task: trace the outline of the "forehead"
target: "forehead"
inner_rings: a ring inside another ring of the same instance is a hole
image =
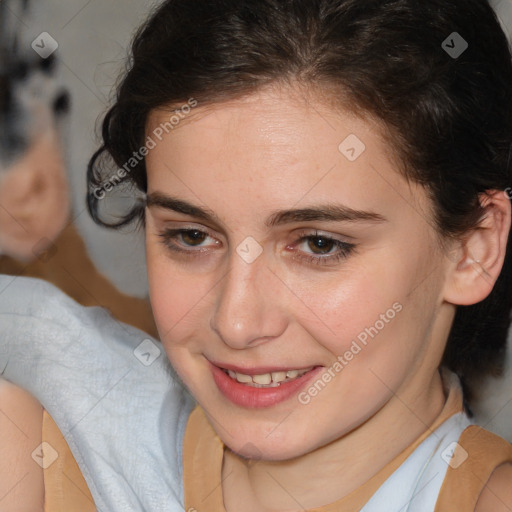
[[[215,152],[220,146],[224,149],[211,164],[215,165],[225,157],[232,163],[231,167],[237,167],[236,155],[243,161],[243,155],[250,155],[252,161],[255,157],[276,160],[282,157],[288,166],[296,160],[304,161],[305,155],[318,160],[319,152],[339,156],[339,145],[349,135],[355,135],[361,140],[365,140],[375,148],[377,143],[383,151],[386,146],[380,142],[380,132],[377,123],[362,119],[349,112],[336,110],[328,106],[318,98],[293,88],[272,87],[258,91],[240,99],[205,105],[198,104],[193,108],[177,105],[170,109],[160,109],[152,112],[148,119],[147,134],[157,138],[157,142],[162,142],[150,156],[149,160],[171,148],[180,150],[174,155],[180,160],[182,156],[191,157],[188,149],[201,147],[201,153],[194,152],[198,158],[210,151]],[[208,139],[208,144],[200,143]],[[314,155],[312,149],[318,150]]]
[[[233,205],[236,198],[240,207],[252,199],[270,203],[295,204],[300,201],[305,204],[309,199],[328,201],[335,197],[355,208],[362,207],[370,198],[375,207],[383,207],[401,200],[405,209],[410,208],[410,203],[427,205],[423,188],[407,183],[397,171],[396,160],[388,142],[382,135],[382,125],[371,119],[358,117],[353,113],[329,106],[322,99],[288,90],[275,88],[261,91],[238,100],[204,106],[200,105],[178,116],[180,120],[174,125],[168,122],[174,112],[162,109],[151,113],[147,127],[147,136],[155,138],[156,146],[147,156],[148,183],[149,191],[179,191],[184,198],[211,197],[212,188],[229,198]]]

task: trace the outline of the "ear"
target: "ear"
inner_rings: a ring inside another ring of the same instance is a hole
[[[44,134],[38,137],[24,156],[23,156],[8,169],[0,173],[0,248],[3,253],[25,262],[31,262],[56,239],[66,224],[70,211],[70,200],[64,160],[56,131],[48,128]]]
[[[473,305],[485,299],[491,292],[503,266],[511,223],[511,208],[510,199],[505,190],[491,190],[481,195],[480,202],[486,211],[477,228],[468,235],[452,253],[450,269],[446,281],[444,297],[446,301],[455,305]]]

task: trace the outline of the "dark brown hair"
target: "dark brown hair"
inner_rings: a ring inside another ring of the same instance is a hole
[[[107,222],[100,215],[98,190],[146,143],[145,128],[149,113],[160,106],[186,104],[192,97],[202,105],[238,98],[271,83],[292,81],[326,90],[345,107],[377,117],[386,127],[405,178],[423,185],[432,200],[435,227],[443,239],[457,238],[476,228],[483,215],[478,196],[490,189],[505,189],[511,185],[510,151],[512,140],[512,66],[508,41],[488,0],[266,0],[165,0],[136,35],[126,75],[118,87],[116,100],[104,119],[102,132],[103,144],[92,158],[88,169],[89,209],[97,223],[118,228],[144,216],[144,204],[137,204],[118,222]],[[480,376],[500,373],[503,364],[512,303],[510,236],[504,267],[489,297],[474,306],[458,306],[443,362],[461,377],[468,399]],[[145,162],[143,158],[119,180],[145,193],[147,185]]]

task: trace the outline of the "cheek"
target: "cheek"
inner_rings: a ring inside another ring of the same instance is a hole
[[[181,278],[174,273],[170,276],[168,269],[164,264],[159,271],[159,265],[151,266],[148,259],[148,270],[150,298],[155,321],[163,347],[170,362],[182,380],[189,386],[197,380],[197,369],[193,361],[194,354],[201,354],[201,348],[198,341],[207,339],[207,330],[199,323],[206,318],[201,312],[201,296],[203,295],[196,284],[202,284],[186,276]]]
[[[425,289],[427,281],[423,282],[429,267],[427,260],[419,255],[411,255],[404,261],[396,254],[392,257],[381,253],[378,258],[353,272],[342,272],[338,282],[326,281],[323,287],[309,286],[296,293],[305,306],[302,317],[296,317],[313,340],[320,343],[327,352],[332,366],[337,360],[344,369],[350,367],[360,372],[371,369],[381,372],[384,378],[393,380],[395,370],[413,363],[424,342],[422,335],[427,329],[434,311],[435,299]],[[384,266],[382,261],[395,262]],[[339,364],[336,369],[341,369]]]
[[[193,351],[200,351],[200,340],[208,341],[209,318],[208,311],[211,306],[211,294],[215,286],[215,281],[211,275],[181,270],[166,255],[159,242],[152,241],[146,244],[146,254],[150,301],[160,338],[171,360],[178,356],[181,347]]]
[[[297,304],[302,304],[302,315],[297,320],[308,324],[315,339],[322,340],[324,345],[337,355],[341,354],[350,348],[352,340],[359,339],[363,342],[367,334],[365,329],[372,326],[378,321],[379,330],[383,330],[381,315],[388,313],[386,326],[395,317],[396,311],[392,308],[400,293],[397,289],[397,284],[390,272],[385,273],[382,269],[366,271],[360,267],[353,271],[344,269],[340,272],[327,277],[316,283],[310,281],[303,286],[298,285],[294,287],[294,293],[298,299]],[[373,268],[368,264],[367,269]]]
[[[199,327],[200,312],[203,307],[202,302],[206,300],[204,288],[204,280],[187,276],[180,277],[175,274],[170,276],[166,269],[162,267],[162,271],[148,272],[150,298],[155,320],[162,342],[182,343],[187,331],[194,325]]]

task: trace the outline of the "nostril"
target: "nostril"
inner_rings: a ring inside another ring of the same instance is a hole
[[[55,98],[53,102],[53,110],[56,115],[61,115],[69,112],[70,108],[70,96],[68,92],[64,91]]]

